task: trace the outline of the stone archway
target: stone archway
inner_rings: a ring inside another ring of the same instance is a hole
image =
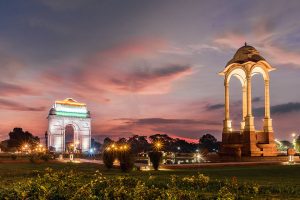
[[[73,131],[73,140],[72,144],[74,149],[83,152],[88,152],[90,148],[91,142],[91,122],[90,113],[87,109],[85,104],[79,102],[69,98],[62,101],[56,101],[49,113],[48,118],[48,124],[49,122],[48,131],[48,148],[50,149],[54,148],[56,152],[62,152],[66,151],[68,141],[66,141],[66,131],[68,131],[66,127],[72,127]]]
[[[242,155],[259,156],[263,156],[267,155],[272,156],[277,154],[275,147],[272,124],[272,120],[270,116],[270,100],[269,83],[270,81],[269,72],[275,70],[275,68],[271,67],[254,47],[246,45],[241,47],[227,64],[227,65],[223,71],[218,74],[225,76],[224,82],[225,92],[225,117],[223,125],[222,143],[224,144],[223,152],[228,154],[233,151],[228,149],[232,146],[242,145]],[[265,113],[263,130],[256,131],[254,123],[254,118],[252,112],[252,85],[251,83],[252,77],[257,74],[261,74],[264,79]],[[229,88],[230,80],[233,75],[240,80],[242,87],[242,103],[243,111],[240,130],[233,130],[232,126],[232,122],[230,118],[229,97]]]

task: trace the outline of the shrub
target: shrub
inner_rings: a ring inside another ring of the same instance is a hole
[[[127,172],[132,170],[134,165],[134,160],[132,154],[128,151],[120,151],[118,154],[118,158],[120,162],[120,167],[123,172]]]
[[[44,162],[48,162],[51,158],[51,155],[47,154],[42,154],[41,156],[40,154],[40,159],[44,161]]]
[[[113,163],[116,157],[114,152],[112,151],[104,151],[103,154],[103,162],[107,169],[111,169],[113,167]]]
[[[11,157],[12,160],[16,160],[17,158],[18,157],[14,154],[12,154]]]
[[[35,154],[29,154],[28,156],[28,160],[32,163],[37,163],[38,159],[39,159],[37,155]]]
[[[149,152],[149,155],[148,153],[150,160],[150,161],[152,164],[154,169],[157,170],[158,170],[160,164],[162,159],[162,152],[158,151],[151,151],[153,152]]]
[[[217,199],[220,200],[234,200],[235,198],[234,194],[232,194],[230,190],[225,186],[224,186],[218,191],[218,195]]]

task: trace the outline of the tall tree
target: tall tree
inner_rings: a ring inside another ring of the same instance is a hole
[[[145,152],[150,150],[150,146],[152,146],[148,143],[147,138],[146,136],[133,135],[133,136],[128,139],[128,143],[130,144],[131,150],[132,152],[136,154],[138,153]]]
[[[209,151],[209,152],[213,152],[218,150],[219,149],[219,145],[216,138],[212,135],[210,134],[206,134],[202,136],[199,140],[199,145],[201,150],[204,150],[205,149]]]

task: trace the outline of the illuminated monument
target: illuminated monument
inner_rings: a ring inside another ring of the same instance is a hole
[[[48,139],[47,137],[48,144],[48,148],[55,148],[55,152],[62,152],[66,151],[69,144],[76,150],[83,152],[89,151],[91,143],[91,122],[90,113],[87,109],[86,104],[77,102],[71,98],[68,98],[62,101],[56,101],[52,108],[50,109],[48,117]],[[69,141],[67,141],[68,130],[73,129],[71,131],[71,138],[69,135]]]
[[[269,83],[270,81],[269,72],[275,70],[259,53],[254,47],[250,46],[245,43],[245,46],[239,48],[232,59],[227,64],[224,70],[218,74],[225,77],[224,83],[225,89],[225,119],[223,125],[222,141],[221,154],[226,155],[261,156],[276,156],[277,154],[272,125],[272,120],[270,117],[270,104]],[[263,130],[255,130],[254,119],[252,113],[251,80],[252,76],[256,75],[261,74],[264,80],[265,96],[265,113],[263,121]],[[232,76],[233,76],[240,80],[242,87],[242,118],[240,130],[233,130],[229,110],[229,84]]]

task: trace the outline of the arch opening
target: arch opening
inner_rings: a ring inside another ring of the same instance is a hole
[[[75,129],[73,125],[71,124],[69,124],[65,126],[65,151],[69,152],[73,152],[74,150],[75,134]]]
[[[254,118],[254,122],[257,130],[263,130],[263,121],[265,114],[265,79],[263,74],[259,72],[255,73],[250,74],[252,75],[251,80],[252,78],[252,114]]]
[[[240,129],[241,123],[243,120],[243,99],[242,90],[243,86],[241,84],[240,79],[235,76],[233,77],[236,77],[230,80],[229,88],[230,92],[229,96],[230,100],[229,104],[230,110],[230,118],[232,121],[232,127],[233,131],[241,130]]]

